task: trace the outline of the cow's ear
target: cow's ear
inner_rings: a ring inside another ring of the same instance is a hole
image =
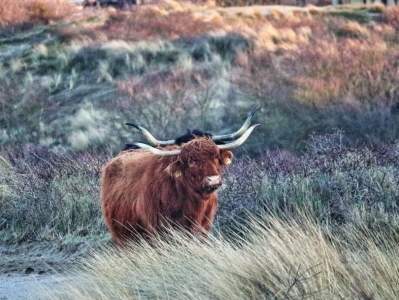
[[[166,172],[171,176],[177,178],[182,176],[181,166],[181,162],[180,164],[179,160],[168,165],[165,169]]]
[[[224,165],[230,165],[232,161],[233,157],[233,155],[231,151],[227,150],[221,150],[221,163]]]

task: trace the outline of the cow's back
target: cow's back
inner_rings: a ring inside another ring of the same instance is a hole
[[[130,235],[132,231],[136,231],[140,227],[144,227],[148,226],[145,220],[146,210],[145,205],[149,205],[143,200],[146,186],[145,183],[148,177],[151,177],[151,167],[153,164],[154,156],[146,151],[140,150],[123,152],[111,160],[103,167],[101,177],[101,204],[106,224],[111,232],[113,239],[120,244],[121,236]],[[137,229],[131,226],[136,225]]]

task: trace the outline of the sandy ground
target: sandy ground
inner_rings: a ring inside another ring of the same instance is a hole
[[[39,293],[42,292],[37,288],[40,286],[45,286],[52,289],[56,287],[67,279],[59,275],[54,274],[42,275],[35,274],[31,275],[9,274],[7,275],[0,275],[0,300],[21,300],[25,299],[29,300],[36,299],[40,299]]]
[[[88,255],[103,245],[107,244],[107,240],[99,240],[93,241],[81,241],[64,243],[60,242],[40,242],[18,245],[10,245],[0,244],[0,300],[40,299],[39,293],[45,292],[44,288],[38,289],[41,287],[46,287],[52,289],[66,280],[62,274],[77,264]]]

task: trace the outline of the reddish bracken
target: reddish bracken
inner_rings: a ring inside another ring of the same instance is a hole
[[[176,225],[194,234],[201,233],[206,233],[210,230],[217,208],[217,200],[216,189],[222,185],[222,173],[225,166],[230,164],[233,156],[229,150],[243,144],[257,125],[249,126],[250,116],[241,128],[233,134],[218,136],[214,135],[195,137],[180,146],[174,144],[176,140],[166,141],[158,141],[144,128],[137,126],[143,133],[149,142],[157,146],[157,148],[141,143],[135,143],[136,148],[143,148],[124,151],[107,163],[103,168],[101,182],[101,191],[102,209],[106,224],[115,243],[121,246],[128,240],[134,240],[140,237],[147,238],[161,232],[166,225]],[[220,146],[216,143],[230,141]]]
[[[12,26],[30,23],[41,22],[46,23],[63,19],[71,15],[78,10],[78,6],[74,5],[73,1],[65,0],[17,0],[19,1],[11,0],[0,0],[0,27],[5,26]]]

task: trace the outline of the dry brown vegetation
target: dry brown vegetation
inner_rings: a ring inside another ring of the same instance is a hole
[[[0,3],[0,26],[20,25],[25,23],[40,22],[49,23],[47,22],[60,20],[72,14],[77,8],[69,0],[20,0],[16,1],[12,0],[2,0]]]
[[[385,21],[397,30],[399,29],[399,7],[395,6],[394,7],[390,7],[385,10],[384,13],[384,17]]]
[[[216,20],[207,20],[195,15],[196,12],[205,10],[211,6],[207,5],[194,5],[188,2],[180,3],[176,1],[166,1],[156,4],[134,7],[127,11],[123,11],[111,9],[104,9],[98,14],[102,16],[102,21],[92,26],[74,26],[62,29],[61,33],[63,34],[65,38],[78,40],[89,41],[121,40],[128,41],[174,40],[180,38],[191,38],[205,34],[222,27],[222,24]],[[90,10],[86,10],[88,14],[91,14]]]
[[[172,39],[193,37],[207,33],[221,25],[211,22],[207,22],[195,17],[189,12],[173,12],[163,15],[161,11],[153,9],[137,9],[137,12],[130,14],[119,13],[110,18],[100,30],[105,32],[109,39],[119,39],[135,41],[161,39]]]

